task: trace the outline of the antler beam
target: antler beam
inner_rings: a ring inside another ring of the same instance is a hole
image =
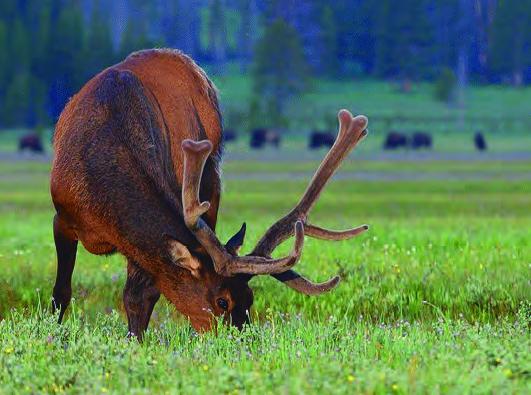
[[[309,212],[316,202],[327,183],[345,158],[350,152],[367,134],[367,127],[368,121],[366,117],[361,115],[354,118],[348,110],[341,110],[338,115],[339,123],[339,131],[335,142],[317,170],[298,204],[285,216],[272,225],[257,244],[251,255],[269,257],[276,247],[285,240],[293,235],[292,224],[297,221],[303,221],[305,234],[312,237],[329,240],[344,240],[356,236],[369,228],[366,224],[352,229],[341,231],[332,231],[307,223],[307,219]],[[332,289],[340,281],[337,276],[322,284],[315,284],[291,270],[274,277],[297,291],[310,295],[318,294]]]
[[[202,173],[206,161],[212,149],[212,144],[207,140],[196,142],[188,139],[183,141],[182,146],[184,157],[184,164],[182,198],[185,224],[205,249],[213,261],[216,272],[222,275],[229,276],[241,273],[257,275],[282,273],[294,266],[300,258],[304,240],[304,229],[302,221],[297,221],[292,224],[295,240],[294,248],[288,256],[278,259],[272,259],[268,257],[250,255],[241,257],[230,254],[222,244],[212,230],[201,217],[210,207],[209,202],[199,202],[199,191]]]
[[[212,258],[216,272],[222,275],[230,276],[240,273],[255,275],[260,274],[270,274],[290,287],[307,295],[315,295],[328,291],[337,285],[341,278],[337,276],[321,284],[313,283],[291,269],[299,260],[302,250],[305,235],[326,240],[344,240],[355,236],[369,229],[367,225],[341,231],[328,230],[308,223],[307,219],[309,212],[317,201],[322,191],[341,163],[358,142],[367,135],[367,118],[363,116],[354,117],[346,110],[341,110],[338,115],[339,121],[339,132],[335,142],[317,170],[298,204],[286,215],[271,226],[257,244],[252,253],[246,256],[236,256],[228,252],[201,217],[210,207],[209,202],[200,202],[199,191],[203,169],[206,161],[212,150],[212,144],[207,140],[196,142],[189,140],[183,141],[182,146],[184,154],[184,167],[182,196],[184,217],[186,225]],[[295,234],[295,243],[293,249],[288,256],[278,259],[272,259],[271,254],[278,245]]]

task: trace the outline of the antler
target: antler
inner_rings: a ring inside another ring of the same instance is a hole
[[[212,230],[201,217],[210,207],[210,202],[199,202],[199,191],[202,173],[206,160],[212,149],[212,144],[207,140],[196,142],[187,139],[183,141],[182,146],[184,158],[183,187],[182,191],[183,211],[185,223],[188,228],[194,235],[212,259],[216,272],[225,276],[231,276],[239,273],[252,274],[271,274],[282,273],[294,266],[300,257],[304,240],[304,230],[302,221],[296,221],[292,224],[296,239],[293,250],[288,256],[278,259],[272,259],[268,257],[250,255],[241,257],[230,254],[222,244]]]
[[[292,224],[296,222],[303,222],[305,234],[312,237],[328,240],[343,240],[356,236],[369,228],[366,224],[352,229],[341,231],[334,231],[321,228],[307,223],[307,215],[316,202],[320,194],[331,177],[348,154],[367,133],[368,119],[364,116],[353,117],[349,111],[341,110],[338,115],[339,121],[339,132],[335,142],[327,154],[313,177],[304,194],[297,205],[285,216],[272,225],[257,244],[251,255],[269,257],[275,248],[286,239],[293,235]],[[283,273],[272,276],[298,291],[310,295],[320,294],[329,290],[336,286],[341,278],[337,276],[324,283],[314,284],[291,269]]]
[[[291,269],[297,262],[302,250],[305,232],[308,236],[328,240],[343,240],[356,236],[369,228],[366,224],[352,229],[341,231],[328,230],[308,223],[307,216],[327,183],[347,155],[367,133],[367,118],[363,116],[354,117],[346,110],[341,110],[338,115],[340,127],[338,135],[334,144],[323,160],[298,204],[285,216],[272,225],[257,244],[251,254],[241,257],[230,254],[201,217],[210,207],[209,202],[199,202],[199,191],[202,173],[206,160],[212,149],[212,144],[207,140],[196,142],[189,140],[183,141],[182,146],[184,154],[184,170],[182,195],[185,224],[206,250],[212,259],[216,273],[229,276],[239,273],[255,274],[270,274],[290,287],[307,295],[315,295],[328,291],[337,285],[340,279],[337,275],[324,283],[316,284],[306,279]],[[269,258],[277,246],[294,234],[296,238],[294,248],[288,256],[278,259]]]

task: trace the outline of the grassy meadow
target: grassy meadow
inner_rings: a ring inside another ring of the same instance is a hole
[[[528,243],[531,238],[531,135],[529,131],[529,88],[515,89],[484,87],[470,88],[466,108],[453,108],[433,100],[431,85],[417,84],[409,95],[398,94],[391,84],[371,81],[343,82],[316,81],[312,91],[292,104],[293,127],[280,151],[249,152],[246,138],[227,146],[218,234],[225,240],[246,220],[249,227],[243,253],[248,252],[270,224],[295,204],[324,153],[306,151],[306,135],[311,129],[327,127],[325,118],[350,102],[352,111],[368,114],[370,135],[345,162],[311,214],[312,223],[338,229],[368,223],[371,230],[351,241],[329,242],[307,238],[298,271],[317,282],[339,273],[343,279],[337,289],[318,297],[303,297],[269,277],[252,279],[256,302],[251,313],[253,324],[240,333],[220,325],[217,333],[198,336],[164,299],[157,304],[144,344],[126,339],[127,326],[121,299],[126,270],[124,257],[96,257],[79,248],[73,280],[74,299],[61,326],[49,311],[56,266],[51,224],[53,212],[48,189],[49,155],[38,159],[13,154],[22,131],[0,132],[0,373],[0,394],[53,393],[232,393],[365,393],[369,394],[442,393],[518,394],[531,392],[531,250]],[[424,129],[434,134],[433,151],[382,154],[380,146],[389,128],[408,130]],[[252,90],[248,79],[229,76],[216,78],[228,126],[244,113]],[[489,153],[473,153],[472,135],[479,128],[488,137]],[[446,118],[451,121],[423,122],[423,118]],[[291,241],[277,249],[279,255],[289,250]],[[389,123],[389,117],[398,117],[397,123]]]
[[[73,280],[74,301],[63,325],[57,325],[48,310],[55,273],[55,255],[51,227],[53,213],[48,192],[48,163],[32,162],[0,163],[0,393],[456,393],[525,393],[531,389],[530,283],[531,193],[528,179],[517,179],[531,170],[531,162],[421,162],[373,162],[356,160],[356,153],[339,175],[357,172],[376,175],[374,179],[358,180],[338,177],[329,186],[310,217],[314,223],[337,229],[368,222],[370,231],[350,241],[326,242],[307,238],[298,271],[319,282],[339,272],[343,279],[338,288],[320,297],[304,297],[270,278],[252,279],[255,296],[252,325],[241,333],[220,327],[217,335],[197,336],[164,299],[157,306],[144,344],[126,339],[127,326],[120,297],[125,279],[125,261],[121,256],[95,257],[80,248]],[[234,232],[244,219],[249,225],[244,251],[249,251],[266,228],[295,203],[306,186],[305,176],[319,164],[315,161],[299,161],[291,171],[302,172],[288,183],[283,177],[288,159],[276,163],[227,160],[219,229],[222,240]],[[400,174],[417,169],[435,177],[418,180],[380,180],[380,173]],[[291,247],[289,241],[279,249],[279,254]],[[451,170],[452,178],[436,176]],[[469,176],[483,173],[483,180]]]
[[[383,81],[365,80],[355,80],[335,81],[314,79],[307,93],[293,99],[288,105],[287,113],[290,119],[289,129],[282,130],[284,138],[282,145],[283,149],[298,153],[307,148],[307,136],[313,129],[337,131],[337,111],[346,106],[354,113],[362,113],[370,118],[371,137],[357,148],[357,153],[369,155],[380,151],[386,135],[391,129],[409,133],[420,130],[432,133],[435,152],[447,153],[452,152],[470,153],[475,151],[472,138],[475,132],[480,131],[485,135],[490,152],[512,152],[531,151],[531,119],[529,112],[530,87],[512,88],[500,86],[472,86],[466,91],[465,104],[461,107],[434,100],[433,95],[433,85],[429,83],[415,83],[410,93],[405,94],[398,92],[398,85]],[[251,78],[237,74],[229,67],[226,75],[213,77],[218,90],[226,127],[235,130],[240,137],[232,149],[241,152],[248,152],[249,131],[255,126],[267,126],[267,114],[262,118],[263,124],[252,125],[249,121],[249,106],[252,101],[253,91]],[[28,130],[0,131],[0,153],[17,149],[17,138]],[[52,130],[43,131],[45,144],[50,151]]]

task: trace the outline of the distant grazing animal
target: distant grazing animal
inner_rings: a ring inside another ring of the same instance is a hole
[[[261,149],[265,147],[265,146],[269,144],[275,147],[275,148],[279,148],[281,140],[281,137],[279,133],[273,130],[262,128],[258,128],[253,130],[251,134],[250,147],[254,149]]]
[[[339,112],[340,129],[336,143],[325,158],[300,201],[290,212],[270,227],[249,255],[238,256],[245,234],[245,225],[226,243],[222,243],[215,233],[220,196],[220,144],[222,140],[221,120],[216,90],[203,71],[189,58],[175,50],[156,49],[137,52],[92,78],[67,104],[58,121],[54,140],[55,154],[51,175],[51,194],[56,211],[53,226],[58,262],[52,307],[59,310],[59,323],[62,319],[72,295],[71,282],[79,240],[92,254],[106,255],[118,252],[127,258],[127,278],[123,296],[130,334],[141,338],[148,325],[152,311],[161,293],[187,318],[198,332],[210,330],[216,316],[240,328],[247,322],[254,295],[248,283],[256,275],[270,275],[295,290],[308,295],[316,295],[330,290],[339,282],[338,276],[316,285],[291,269],[299,261],[305,235],[327,240],[344,240],[365,231],[367,226],[341,231],[331,231],[309,224],[308,214],[328,181],[342,161],[366,134],[367,120],[364,116],[353,117],[346,109]],[[275,259],[270,257],[277,246],[294,235],[294,247],[287,256]]]
[[[331,148],[335,140],[335,137],[333,133],[327,132],[314,131],[310,136],[308,148],[311,149],[318,149],[322,147],[326,147]]]
[[[222,139],[223,137],[223,142],[233,142],[237,140],[237,134],[234,130],[230,129],[225,129],[223,132]]]
[[[411,141],[411,148],[415,149],[426,148],[432,148],[432,138],[430,134],[423,132],[415,132],[412,137],[410,141]]]
[[[480,151],[484,151],[487,150],[487,145],[486,140],[481,132],[476,132],[474,136],[474,142],[476,149]]]
[[[386,150],[392,150],[403,147],[407,147],[408,145],[408,137],[404,134],[394,131],[392,131],[387,134],[384,144],[383,148]]]
[[[29,135],[22,136],[19,140],[18,144],[18,148],[19,152],[23,152],[23,151],[27,150],[34,153],[44,153],[44,148],[41,139],[38,135],[32,134],[27,134]]]

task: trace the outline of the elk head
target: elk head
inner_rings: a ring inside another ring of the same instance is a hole
[[[328,291],[335,287],[340,280],[338,275],[323,283],[313,283],[295,272],[292,268],[299,260],[303,247],[304,235],[325,240],[344,240],[356,236],[369,228],[366,224],[352,229],[340,231],[328,230],[308,223],[308,215],[326,184],[347,155],[367,133],[367,118],[363,116],[354,117],[346,110],[341,110],[338,115],[339,121],[339,132],[334,144],[323,160],[298,204],[287,214],[269,228],[250,254],[243,256],[238,255],[239,248],[243,242],[245,226],[225,244],[221,243],[213,231],[201,217],[210,207],[209,202],[201,202],[199,198],[199,190],[204,165],[212,149],[212,143],[207,140],[196,142],[186,139],[182,144],[184,155],[184,165],[182,197],[184,219],[186,226],[199,242],[203,249],[202,258],[182,259],[187,254],[182,251],[174,254],[174,259],[179,260],[203,285],[210,299],[208,304],[214,308],[203,309],[204,313],[198,311],[189,315],[192,325],[197,329],[209,329],[212,316],[224,316],[226,320],[239,327],[247,321],[248,313],[253,301],[253,294],[247,283],[253,276],[267,274],[282,282],[292,289],[307,295],[317,295]],[[289,255],[276,259],[271,258],[271,254],[278,245],[294,235],[295,243]]]

